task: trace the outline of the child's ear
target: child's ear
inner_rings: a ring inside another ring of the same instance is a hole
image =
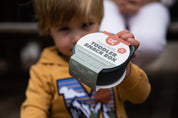
[[[98,23],[100,27],[101,23],[101,22]]]
[[[97,23],[99,24],[98,31],[100,31],[101,22]]]

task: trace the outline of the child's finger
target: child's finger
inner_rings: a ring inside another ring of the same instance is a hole
[[[126,34],[122,34],[120,37],[121,39],[126,40],[129,38],[134,38],[134,35],[131,33],[124,33]]]
[[[135,50],[138,50],[136,49],[138,48],[140,44],[139,41],[138,41],[133,38],[127,38],[129,39],[125,40],[135,47]],[[136,51],[135,51],[133,57],[132,58],[136,57]]]
[[[118,35],[116,36],[120,38],[123,34],[128,33],[130,32],[128,30],[124,30],[120,32],[119,32],[115,35]]]
[[[138,41],[133,38],[128,38],[126,41],[130,43],[132,46],[133,44],[136,50],[138,48],[140,44],[139,41]]]

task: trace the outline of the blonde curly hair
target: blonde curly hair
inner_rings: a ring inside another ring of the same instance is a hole
[[[44,35],[49,34],[49,30],[51,26],[54,26],[59,24],[63,24],[68,22],[72,19],[75,18],[78,20],[83,20],[87,21],[89,17],[89,15],[93,15],[97,19],[100,24],[104,13],[103,12],[103,0],[34,0],[34,7],[36,14],[36,18],[39,20],[38,25],[39,30],[41,35]]]

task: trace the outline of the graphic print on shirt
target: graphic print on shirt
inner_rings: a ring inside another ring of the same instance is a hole
[[[91,91],[91,93],[88,93],[85,89],[80,83],[80,82],[73,78],[66,78],[68,79],[58,80],[57,83],[59,95],[63,95],[65,101],[64,101],[73,118],[83,118],[84,115],[87,118],[98,118],[101,111],[102,113],[103,118],[117,118],[115,108],[115,103],[114,98],[113,89],[109,89],[112,94],[112,96],[110,100],[107,104],[103,104],[99,102],[97,104],[94,100],[94,95],[95,91]]]

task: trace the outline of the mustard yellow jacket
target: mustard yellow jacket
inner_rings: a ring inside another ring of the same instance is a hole
[[[112,96],[109,102],[105,104],[99,102],[95,104],[94,99],[95,91],[91,89],[85,85],[79,82],[74,78],[69,75],[68,68],[69,64],[66,59],[59,55],[55,47],[50,47],[43,50],[42,54],[38,63],[31,67],[30,72],[30,77],[28,86],[26,92],[26,99],[23,103],[21,109],[21,118],[73,118],[71,117],[79,118],[83,117],[92,118],[98,117],[99,118],[108,118],[106,117],[115,118],[125,118],[127,117],[124,106],[124,101],[128,100],[133,103],[141,103],[145,101],[148,96],[150,92],[150,85],[147,76],[144,71],[143,71],[135,65],[131,63],[131,71],[128,77],[122,83],[115,87],[108,90],[111,92]]]

